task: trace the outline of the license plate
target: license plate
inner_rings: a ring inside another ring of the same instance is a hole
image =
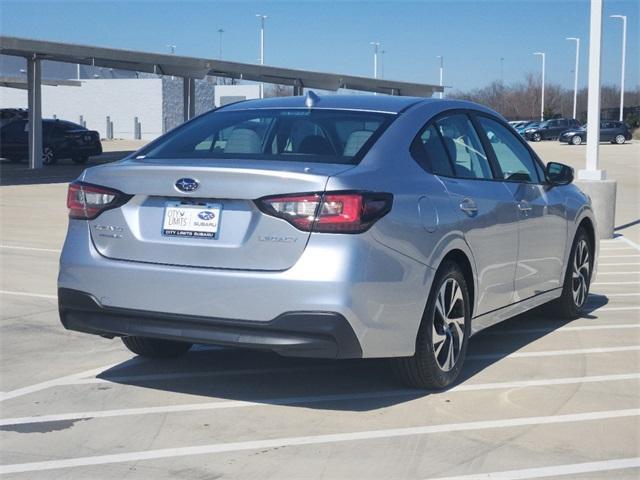
[[[206,238],[216,238],[218,231],[221,208],[221,204],[208,204],[200,205],[182,204],[179,202],[166,203],[165,207],[162,234],[168,236]]]

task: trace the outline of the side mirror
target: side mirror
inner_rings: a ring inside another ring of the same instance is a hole
[[[554,162],[549,162],[545,169],[545,176],[548,183],[555,186],[567,185],[573,182],[574,178],[574,169],[571,167],[560,163]]]

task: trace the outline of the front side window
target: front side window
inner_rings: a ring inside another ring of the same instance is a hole
[[[257,109],[249,110],[212,112],[201,117],[169,134],[139,153],[147,158],[208,158],[241,159],[355,164],[375,138],[382,133],[394,118],[393,114],[360,111],[303,109]]]
[[[502,179],[509,181],[517,181],[529,183],[537,183],[539,180],[535,166],[535,162],[530,153],[520,140],[508,129],[498,122],[485,116],[478,116],[477,118],[481,126],[483,131],[490,143],[501,171]]]
[[[455,176],[462,178],[481,179],[492,179],[493,176],[488,159],[481,142],[475,130],[468,117],[464,114],[457,114],[438,119],[435,124],[443,140],[446,149],[449,155],[454,170]]]

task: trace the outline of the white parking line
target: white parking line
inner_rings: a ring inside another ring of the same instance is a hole
[[[640,284],[640,281],[624,281],[620,282],[595,282],[591,284],[592,286],[613,285],[635,285]]]
[[[634,351],[640,351],[640,345],[635,345],[633,346],[594,348],[577,349],[563,350],[554,350],[525,352],[503,353],[482,354],[470,355],[465,358],[468,360],[482,360],[501,359],[522,358],[541,357],[574,355],[591,354],[612,353]]]
[[[640,328],[640,324],[613,324],[609,325],[592,325],[572,326],[550,327],[531,328],[519,329],[508,329],[485,331],[481,334],[486,336],[503,335],[523,334],[534,333],[559,333],[575,331],[605,330],[628,329],[636,329]]]
[[[634,254],[630,254],[632,255],[600,255],[599,257],[600,259],[605,258],[636,258],[640,257],[640,255]]]
[[[31,472],[78,467],[181,457],[198,455],[295,446],[314,445],[368,440],[465,431],[472,431],[518,427],[523,426],[574,423],[619,418],[636,417],[640,415],[640,409],[626,409],[622,410],[597,411],[585,413],[516,418],[401,428],[295,437],[239,442],[223,443],[132,452],[17,464],[0,465],[0,474]]]
[[[53,295],[36,293],[21,292],[17,291],[12,291],[0,290],[0,294],[15,296],[22,296],[35,298],[56,299],[57,299],[57,295]]]
[[[262,406],[276,406],[297,405],[335,401],[341,401],[423,395],[428,392],[412,389],[404,389],[356,393],[293,397],[270,398],[251,401],[222,401],[177,405],[92,411],[0,419],[0,426],[41,423],[74,420],[166,413],[186,412]],[[609,382],[614,381],[640,380],[640,373],[607,375],[531,380],[477,384],[463,384],[450,389],[445,393],[458,392],[519,388]]]
[[[640,292],[629,292],[627,293],[606,293],[602,294],[602,296],[609,297],[620,297],[635,296],[639,296]]]
[[[544,478],[585,473],[602,472],[627,469],[640,467],[640,457],[632,458],[610,460],[544,467],[514,470],[446,477],[441,477],[433,478],[433,480],[482,480],[486,479],[499,480],[518,480]]]
[[[607,266],[636,266],[640,265],[640,263],[638,262],[627,262],[623,263],[598,263],[598,267]]]
[[[597,313],[607,311],[629,311],[640,310],[640,306],[628,306],[626,307],[607,307],[594,309],[591,313]]]
[[[60,253],[61,250],[35,247],[28,247],[12,245],[7,245],[1,244],[0,248],[9,249],[19,250],[30,251],[38,251],[54,253]]]
[[[22,396],[49,388],[53,386],[63,385],[67,385],[69,381],[73,381],[75,379],[99,374],[108,369],[120,364],[116,363],[93,369],[53,379],[14,390],[2,393],[0,396],[0,402],[10,399]]]
[[[622,236],[624,237],[620,237],[620,240],[624,242],[635,249],[640,251],[640,245],[639,245],[626,237]]]
[[[620,271],[618,272],[598,272],[597,276],[604,275],[619,275],[636,274],[640,274],[640,271],[631,271],[623,272],[625,271]]]

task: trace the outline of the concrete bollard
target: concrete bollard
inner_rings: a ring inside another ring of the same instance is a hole
[[[592,202],[592,207],[594,212],[598,230],[597,234],[599,239],[608,239],[613,238],[615,225],[615,215],[617,182],[614,180],[583,180],[581,179],[574,182],[579,188],[591,198]]]

